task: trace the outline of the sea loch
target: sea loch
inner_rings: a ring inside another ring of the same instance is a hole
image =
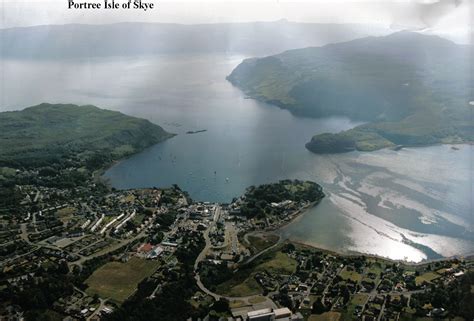
[[[160,125],[177,136],[115,165],[104,174],[114,187],[123,188],[178,185],[197,200],[228,202],[243,193],[247,186],[289,178],[310,179],[322,184],[327,195],[323,202],[280,231],[284,237],[340,251],[355,251],[412,261],[472,253],[474,248],[472,216],[472,146],[460,145],[457,150],[448,145],[362,153],[356,152],[338,155],[314,155],[303,146],[313,134],[325,132],[335,132],[353,127],[360,123],[344,118],[314,119],[296,117],[284,110],[249,99],[224,79],[244,57],[219,55],[164,56],[62,61],[4,61],[4,76],[11,81],[4,84],[3,105],[13,109],[42,101],[93,104],[147,119]],[[185,135],[189,131],[204,129],[208,130],[197,135]],[[48,82],[41,81],[46,71],[51,76]],[[21,80],[24,85],[21,89],[13,85]],[[23,95],[26,86],[31,95]]]

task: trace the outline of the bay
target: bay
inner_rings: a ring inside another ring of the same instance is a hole
[[[176,55],[60,61],[2,61],[1,110],[13,110],[42,102],[91,104],[147,119],[179,135],[116,164],[104,174],[115,188],[163,187],[177,184],[197,201],[228,202],[243,193],[248,186],[292,178],[313,180],[323,185],[327,196],[321,204],[310,210],[280,231],[283,237],[343,252],[360,252],[409,261],[418,261],[446,256],[471,254],[474,248],[472,207],[473,191],[472,146],[464,145],[453,148],[447,145],[418,148],[406,148],[399,151],[385,150],[368,153],[355,152],[336,155],[314,155],[303,146],[315,133],[336,132],[354,127],[361,123],[340,117],[317,119],[296,117],[287,111],[246,98],[242,92],[224,79],[245,56],[205,55]],[[187,131],[207,130],[190,135]]]

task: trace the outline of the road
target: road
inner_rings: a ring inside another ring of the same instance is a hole
[[[121,240],[117,243],[102,250],[88,256],[83,256],[78,254],[76,254],[80,256],[80,259],[76,261],[70,263],[70,265],[76,265],[81,266],[84,262],[94,258],[97,257],[107,254],[116,250],[120,248],[125,245],[129,244],[135,241],[140,238],[145,236],[145,231],[142,231],[134,237],[130,239]]]
[[[282,243],[283,240],[281,236],[279,234],[278,236],[279,238],[277,242],[269,247],[268,247],[257,253],[245,261],[243,264],[247,264],[250,263],[262,255],[278,246],[278,245]],[[245,235],[244,238],[248,242],[246,238],[247,235]]]
[[[211,296],[216,300],[220,300],[221,296],[212,292],[205,287],[201,281],[200,278],[198,271],[199,263],[203,261],[212,245],[211,241],[209,237],[209,233],[215,223],[215,220],[213,220],[204,232],[203,236],[205,240],[205,246],[201,252],[199,254],[196,259],[194,264],[195,278],[197,284],[200,289],[207,294]],[[216,208],[216,212],[220,211],[220,207],[218,205]],[[214,214],[217,215],[216,213]]]
[[[99,298],[100,303],[96,310],[88,317],[85,319],[88,321],[90,320],[99,313],[100,313],[105,306],[105,304],[107,301],[108,300]]]
[[[198,271],[199,263],[204,260],[208,252],[212,247],[212,245],[209,236],[209,232],[215,222],[214,220],[204,232],[203,235],[206,243],[204,248],[199,254],[194,264],[195,277],[196,283],[200,290],[217,300],[224,298],[230,301],[234,301],[236,300],[244,302],[245,304],[252,305],[252,300],[260,301],[263,297],[264,301],[258,303],[261,304],[266,303],[266,305],[273,308],[277,308],[276,304],[269,298],[261,295],[253,295],[241,297],[223,296],[211,291],[205,287],[200,278]],[[245,262],[248,263],[270,250],[279,244],[281,240],[281,237],[278,242],[270,247],[263,250],[258,253]],[[220,207],[216,207],[216,211],[220,211]]]
[[[220,295],[211,291],[204,286],[201,281],[198,273],[196,273],[195,276],[196,282],[199,289],[210,296],[212,296],[216,301],[222,298],[226,299],[229,301],[241,301],[245,303],[247,305],[249,305],[256,304],[251,302],[252,301],[257,302],[261,300],[259,299],[264,299],[264,301],[258,303],[261,304],[266,303],[267,307],[277,308],[276,304],[269,298],[259,294],[257,295],[253,295],[241,297],[237,297],[227,296]]]
[[[212,244],[209,237],[209,233],[212,228],[215,224],[215,220],[213,220],[206,229],[203,234],[205,241],[205,246],[204,248],[198,256],[194,264],[194,270],[197,271],[199,263],[204,260],[209,250],[212,246]],[[220,211],[220,206],[216,206],[216,210],[215,208],[216,213],[213,215],[218,215]]]

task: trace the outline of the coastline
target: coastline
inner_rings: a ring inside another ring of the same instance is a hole
[[[470,146],[474,145],[474,141],[450,142],[439,142],[423,144],[415,144],[411,145],[403,144],[390,146],[386,146],[374,149],[368,150],[361,150],[356,148],[344,151],[338,152],[315,152],[308,148],[306,146],[312,142],[312,138],[305,144],[305,148],[314,154],[319,155],[329,155],[344,154],[352,152],[359,152],[368,153],[381,150],[390,150],[397,151],[402,150],[406,148],[420,148],[427,147],[444,145],[451,146],[466,145]],[[285,104],[278,101],[270,100],[264,98],[257,95],[253,95],[230,80],[229,76],[225,78],[235,87],[242,91],[245,95],[245,99],[251,99],[264,104],[284,110],[290,112],[293,116],[297,117],[306,118],[322,118],[326,117],[337,116],[338,115],[324,115],[317,117],[309,115],[296,111],[292,108]],[[338,135],[345,131],[341,131],[343,132],[332,133],[332,135]],[[357,128],[359,125],[351,128],[350,130]],[[364,122],[363,125],[371,123],[369,122]],[[323,134],[318,134],[318,136]]]
[[[474,252],[466,255],[455,255],[446,257],[431,259],[424,259],[419,262],[409,261],[401,259],[394,259],[375,254],[361,252],[352,250],[342,251],[333,249],[320,244],[292,239],[291,237],[283,239],[280,229],[300,219],[306,214],[308,210],[318,205],[320,201],[317,202],[317,203],[311,206],[307,206],[297,211],[298,213],[293,216],[289,221],[286,221],[277,228],[268,230],[262,230],[262,231],[280,236],[280,243],[290,243],[334,254],[335,255],[349,257],[363,256],[368,258],[372,258],[414,266],[418,266],[428,264],[435,262],[450,261],[448,260],[458,259],[462,260],[467,259],[474,259]]]
[[[327,248],[321,245],[317,245],[315,244],[302,241],[293,240],[289,239],[285,239],[282,243],[289,243],[318,250],[329,253],[334,255],[346,257],[355,257],[362,256],[368,258],[372,258],[385,261],[402,264],[410,266],[421,266],[432,263],[439,262],[448,261],[456,259],[463,260],[469,260],[474,259],[474,253],[464,256],[460,256],[456,255],[454,256],[446,257],[435,259],[428,259],[417,262],[401,260],[393,259],[378,255],[374,254],[365,253],[356,251],[352,251],[343,252],[332,249]]]
[[[305,148],[312,153],[318,155],[331,155],[344,154],[352,152],[369,153],[383,150],[387,150],[398,151],[409,148],[423,148],[437,146],[448,146],[452,147],[465,145],[470,146],[474,145],[474,141],[469,140],[458,142],[437,142],[431,143],[409,144],[403,144],[386,146],[382,146],[378,148],[368,149],[358,149],[356,146],[333,152],[329,151],[314,151],[311,145],[313,142],[313,138],[323,135],[326,133],[316,135],[309,141],[305,144]],[[340,132],[338,133],[330,133],[335,137],[345,132]]]
[[[268,232],[272,232],[280,229],[294,222],[299,218],[303,216],[308,210],[317,206],[322,200],[327,195],[323,194],[325,195],[319,200],[311,202],[308,204],[298,209],[288,216],[288,220],[285,220],[278,224],[277,226],[262,230]]]
[[[440,261],[444,261],[456,258],[467,258],[474,257],[474,252],[466,255],[455,255],[448,257],[425,259],[418,262],[404,260],[402,259],[395,259],[375,254],[350,250],[345,251],[332,248],[319,244],[294,239],[290,236],[284,239],[282,238],[282,242],[291,242],[297,244],[303,244],[312,248],[330,252],[338,255],[353,256],[361,255],[363,256],[376,258],[398,263],[417,265]],[[283,237],[280,230],[291,224],[296,222],[302,218],[309,210],[317,206],[325,198],[321,198],[320,200],[308,204],[289,215],[287,220],[283,220],[273,227],[261,230],[254,230],[258,231],[270,233]],[[102,168],[94,172],[94,178],[103,182],[110,188],[113,188],[109,180],[104,175],[108,170],[117,164],[129,158],[169,139],[177,135],[172,133],[169,137],[159,142],[134,153],[113,161],[113,162]],[[412,147],[413,146],[404,146],[404,148],[421,148],[425,147],[446,145],[449,146],[472,146],[474,142],[464,143],[455,144],[451,143],[441,144],[436,144]],[[389,150],[391,148],[383,148]],[[249,230],[244,233],[250,232]],[[160,187],[164,188],[165,186]]]
[[[121,162],[126,160],[142,152],[166,141],[178,135],[178,134],[173,133],[169,133],[169,135],[161,140],[151,145],[124,156],[118,159],[114,160],[110,163],[94,171],[92,175],[93,175],[94,180],[102,182],[108,187],[111,189],[114,188],[111,184],[109,179],[105,177],[104,176],[107,171],[113,167]]]

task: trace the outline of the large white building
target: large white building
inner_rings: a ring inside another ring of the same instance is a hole
[[[303,321],[303,317],[300,313],[294,314],[287,308],[283,308],[275,309],[266,308],[266,309],[251,311],[247,313],[247,321]]]

